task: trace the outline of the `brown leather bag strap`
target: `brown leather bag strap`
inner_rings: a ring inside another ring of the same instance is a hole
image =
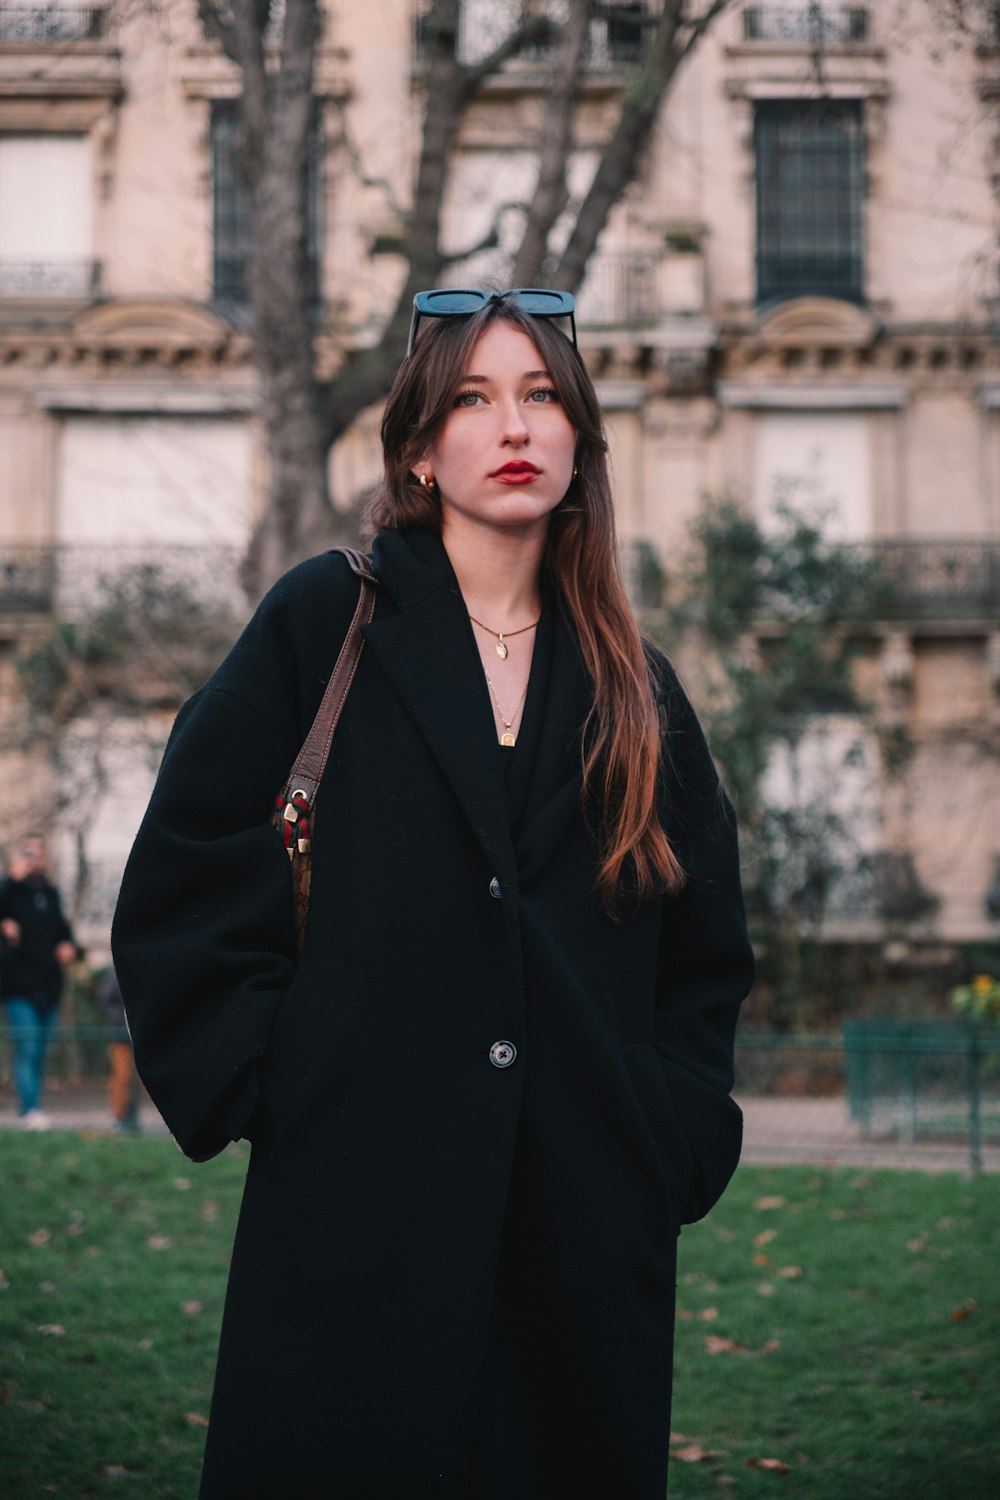
[[[312,807],[326,764],[334,733],[362,654],[364,643],[361,628],[371,622],[375,610],[377,577],[367,556],[351,548],[331,549],[344,554],[353,570],[361,579],[358,601],[346,636],[313,723],[296,759],[283,794],[284,801],[290,804],[303,797],[308,807]]]

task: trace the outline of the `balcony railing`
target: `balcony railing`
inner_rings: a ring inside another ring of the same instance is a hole
[[[905,620],[965,620],[994,617],[1000,612],[1000,541],[964,539],[934,540],[882,539],[871,544],[871,552],[888,586],[886,610],[890,616]]]
[[[580,326],[593,328],[637,326],[654,321],[661,310],[658,289],[658,259],[653,253],[634,253],[626,255],[595,256],[589,264],[587,275],[578,297],[577,319]]]
[[[92,300],[99,295],[101,272],[100,262],[82,258],[24,260],[0,259],[0,298],[15,299],[63,299]]]
[[[923,622],[994,622],[1000,614],[1000,540],[967,538],[947,539],[890,538],[854,544],[857,555],[876,565],[870,608],[879,619],[917,625]],[[662,600],[664,578],[657,554],[647,541],[632,542],[622,558],[632,598],[640,605],[655,608]],[[759,618],[766,620],[769,614],[765,606]]]
[[[240,549],[234,546],[161,544],[153,541],[124,544],[0,544],[0,616],[56,613],[73,618],[108,605],[116,596],[125,601],[145,598],[159,604],[173,596],[181,607],[195,602],[215,610],[230,609],[239,615],[245,612],[245,598],[239,583]]]
[[[28,5],[12,5],[0,4],[0,42],[32,45],[101,39],[106,33],[107,10],[102,6],[89,6],[60,3]]]
[[[641,54],[645,26],[650,7],[649,0],[624,0],[623,4],[611,0],[591,22],[585,60],[587,70],[600,71],[636,64]],[[475,65],[490,55],[518,25],[521,7],[515,0],[465,0],[461,7],[456,54],[460,64]],[[419,61],[424,55],[426,43],[426,9],[419,2],[415,19],[415,53]],[[543,0],[537,10],[558,25],[566,19],[567,0]],[[521,63],[547,61],[554,53],[551,45],[524,48],[518,56]]]
[[[870,38],[870,15],[866,8],[810,3],[808,4],[758,5],[746,7],[743,12],[744,38],[750,42],[784,43],[814,46],[834,44],[863,44]]]

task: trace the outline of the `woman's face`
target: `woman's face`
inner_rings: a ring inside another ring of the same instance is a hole
[[[500,320],[491,325],[476,344],[443,429],[434,446],[414,468],[415,474],[433,473],[441,499],[445,535],[459,527],[509,531],[547,529],[549,515],[565,495],[572,479],[576,435],[560,402],[541,355],[528,336]]]

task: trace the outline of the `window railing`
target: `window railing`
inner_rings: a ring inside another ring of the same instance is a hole
[[[655,320],[661,311],[658,290],[658,259],[652,252],[593,257],[589,264],[586,277],[577,299],[577,320],[581,327],[625,327],[645,324]]]
[[[0,4],[0,43],[43,44],[87,40],[100,40],[106,33],[107,10],[102,6],[88,6],[59,3],[28,5],[14,5]]]
[[[743,12],[744,39],[750,42],[786,43],[815,46],[825,44],[864,44],[870,39],[870,14],[866,8],[810,3],[797,5],[758,5],[746,7]]]
[[[33,260],[0,259],[0,298],[13,299],[93,299],[99,294],[101,265],[98,261],[82,258],[53,259]]]
[[[589,71],[599,71],[634,65],[640,57],[650,10],[649,0],[611,0],[591,22],[584,62]],[[470,66],[479,63],[498,47],[518,24],[521,8],[515,0],[465,0],[461,7],[456,52],[459,63]],[[424,58],[426,50],[426,5],[418,2],[415,17],[415,57],[418,62]],[[558,26],[566,19],[567,0],[541,0],[537,10]],[[524,48],[518,55],[519,62],[545,62],[553,56],[554,43]]]

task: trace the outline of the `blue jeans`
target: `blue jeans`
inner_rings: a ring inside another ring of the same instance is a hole
[[[45,1063],[49,1032],[56,1013],[54,1006],[42,1015],[27,998],[14,997],[5,1001],[8,1022],[13,1031],[13,1060],[14,1080],[20,1103],[20,1116],[40,1107],[45,1077]]]

